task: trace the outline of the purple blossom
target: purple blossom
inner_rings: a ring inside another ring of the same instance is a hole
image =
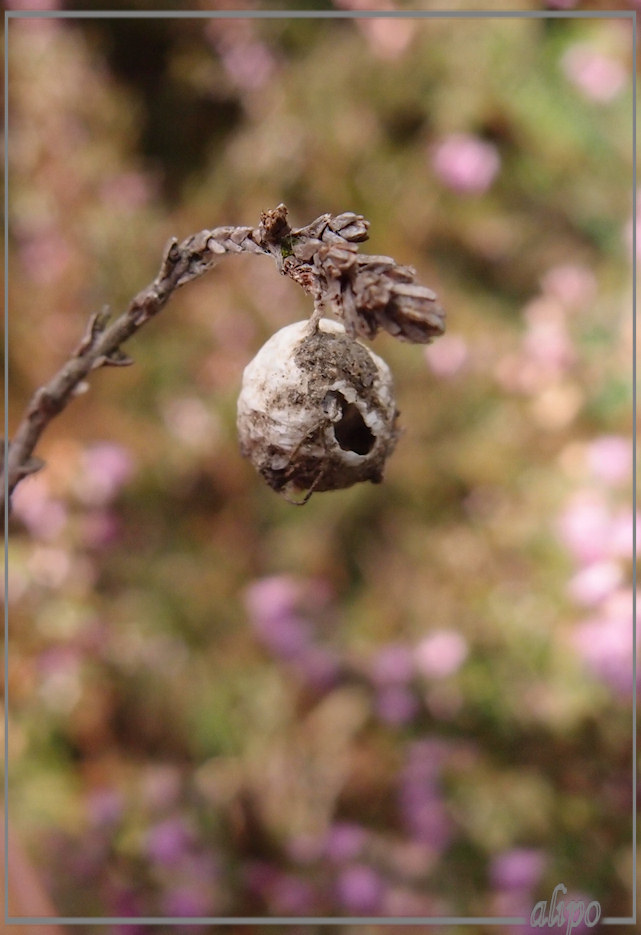
[[[265,861],[252,861],[245,864],[243,868],[244,885],[252,897],[265,901],[268,899],[268,895],[278,878],[279,874],[278,870],[269,863]]]
[[[183,883],[174,886],[163,894],[162,905],[162,912],[168,916],[183,918],[207,917],[212,909],[210,899],[204,887],[190,883]]]
[[[371,663],[371,677],[375,683],[381,685],[405,683],[413,677],[414,667],[411,648],[401,643],[390,643],[378,651]]]
[[[414,654],[417,668],[422,675],[431,678],[443,678],[456,673],[467,657],[468,651],[467,641],[461,634],[453,630],[442,629],[434,631],[427,636],[415,647]]]
[[[258,580],[248,587],[245,593],[245,601],[252,627],[258,638],[268,650],[278,657],[288,660],[298,659],[307,652],[312,643],[312,633],[310,625],[298,613],[296,608],[301,592],[300,583],[288,575],[279,575]]]
[[[315,891],[312,885],[309,881],[301,879],[291,874],[279,874],[270,887],[269,900],[271,910],[277,914],[292,915],[307,915],[314,908],[316,900]]]
[[[416,743],[412,745],[405,768],[401,771],[398,790],[398,798],[401,817],[408,832],[413,839],[428,845],[437,851],[443,850],[449,842],[452,832],[452,826],[443,801],[439,781],[440,769],[447,753],[447,747],[443,742],[429,740]]]
[[[330,861],[339,863],[352,860],[360,855],[367,838],[365,829],[358,824],[346,822],[338,822],[328,827],[324,843],[324,854]]]
[[[123,799],[121,794],[115,790],[104,788],[94,789],[88,796],[86,803],[87,811],[90,823],[95,827],[109,828],[118,823],[123,813]]]
[[[490,187],[499,171],[501,162],[498,150],[493,144],[471,134],[457,133],[444,138],[432,149],[432,164],[435,174],[445,186],[460,194],[467,195],[482,194]]]
[[[385,885],[379,874],[371,868],[362,864],[353,864],[346,867],[338,874],[335,885],[336,901],[349,912],[357,914],[366,914],[378,912],[382,903],[385,891]]]
[[[311,633],[308,623],[301,618],[293,614],[284,614],[280,616],[267,615],[255,617],[252,621],[253,628],[260,641],[275,655],[283,659],[288,660],[299,658],[310,645]]]
[[[221,50],[221,60],[226,71],[239,88],[245,91],[252,91],[263,87],[272,75],[275,68],[275,61],[267,46],[263,43],[254,39],[245,39],[229,44]]]
[[[132,924],[122,924],[117,926],[115,930],[119,935],[143,935],[146,931],[146,926],[135,924],[135,919],[146,914],[146,909],[138,893],[131,889],[118,886],[115,892],[110,895],[110,905],[115,916],[132,919]]]
[[[492,885],[495,889],[514,890],[531,890],[536,887],[544,871],[546,861],[544,855],[539,850],[528,848],[514,848],[496,855],[491,862],[490,875]]]
[[[318,691],[326,691],[336,684],[340,674],[341,664],[338,654],[329,649],[319,646],[309,645],[296,659],[296,670],[304,678],[307,685]]]
[[[84,544],[91,549],[98,549],[105,548],[117,542],[122,532],[122,525],[119,517],[105,509],[99,509],[88,512],[82,519],[81,533]]]
[[[376,694],[375,709],[378,716],[383,722],[392,725],[399,725],[406,724],[414,718],[419,710],[419,702],[414,692],[409,688],[403,685],[396,685],[392,684],[381,687]]]
[[[158,864],[169,866],[177,864],[185,855],[192,841],[192,833],[181,818],[170,818],[150,828],[147,835],[146,846],[147,853],[151,860]]]

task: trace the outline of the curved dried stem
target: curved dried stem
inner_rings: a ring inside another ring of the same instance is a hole
[[[33,454],[39,439],[51,420],[66,408],[70,401],[88,388],[86,379],[92,371],[103,366],[125,366],[134,362],[122,351],[122,345],[165,307],[175,290],[212,269],[223,255],[249,253],[272,256],[282,274],[288,276],[314,297],[315,315],[328,310],[343,320],[349,334],[372,338],[381,328],[402,339],[424,344],[444,331],[444,315],[432,291],[415,283],[415,271],[387,257],[358,254],[358,243],[368,238],[368,222],[357,214],[322,215],[306,227],[292,230],[287,219],[287,209],[283,204],[262,214],[258,228],[226,226],[198,232],[180,243],[174,238],[167,244],[157,277],[130,302],[128,309],[109,325],[110,313],[105,309],[92,315],[81,341],[61,369],[34,394],[12,439],[5,446],[2,505],[23,478],[40,469],[44,463]]]

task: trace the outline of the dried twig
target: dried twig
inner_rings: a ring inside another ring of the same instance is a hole
[[[224,227],[201,231],[180,243],[174,238],[167,245],[157,277],[133,299],[126,311],[110,325],[108,309],[94,314],[81,341],[61,370],[35,393],[9,445],[6,463],[6,487],[9,497],[21,479],[40,469],[44,463],[32,454],[46,426],[77,395],[87,389],[86,377],[101,366],[125,366],[134,362],[122,351],[122,345],[165,306],[176,289],[210,270],[223,255],[246,252],[272,256],[282,274],[289,276],[314,298],[315,310],[312,322],[328,311],[342,319],[349,334],[372,338],[380,328],[401,339],[424,344],[444,331],[444,313],[436,302],[436,293],[416,283],[413,268],[399,265],[390,257],[359,255],[357,244],[368,238],[368,221],[350,212],[335,216],[324,214],[306,227],[292,230],[287,222],[287,208],[283,205],[262,214],[259,227]]]

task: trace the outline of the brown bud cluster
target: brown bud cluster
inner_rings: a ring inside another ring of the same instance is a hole
[[[416,282],[416,271],[411,267],[398,264],[393,258],[386,256],[359,254],[357,244],[368,238],[368,222],[361,216],[348,212],[336,217],[324,215],[307,227],[291,233],[291,254],[283,260],[283,271],[314,295],[319,306],[333,313],[344,322],[348,334],[371,339],[382,329],[398,339],[415,343],[428,343],[445,331],[445,313],[438,303],[436,293]]]

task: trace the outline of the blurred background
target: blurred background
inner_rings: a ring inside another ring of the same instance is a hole
[[[29,397],[68,359],[92,313],[107,304],[118,314],[157,271],[165,241],[221,225],[258,225],[260,212],[285,201],[294,227],[325,213],[356,211],[372,222],[364,252],[389,254],[437,291],[448,313],[447,335],[425,349],[378,336],[372,346],[394,371],[403,432],[382,484],[317,495],[297,510],[267,488],[238,451],[234,412],[243,368],[275,329],[311,314],[310,300],[265,257],[232,257],[183,291],[126,346],[136,365],[94,373],[89,391],[52,423],[37,451],[47,465],[15,492],[9,551],[10,822],[60,916],[525,916],[562,881],[575,898],[600,901],[604,917],[632,913],[632,489],[632,29],[630,19],[551,19],[287,19],[11,20],[9,24],[10,194],[9,292],[10,430],[14,431]],[[359,9],[360,0],[342,0],[321,9]],[[545,9],[525,0],[514,9]]]

